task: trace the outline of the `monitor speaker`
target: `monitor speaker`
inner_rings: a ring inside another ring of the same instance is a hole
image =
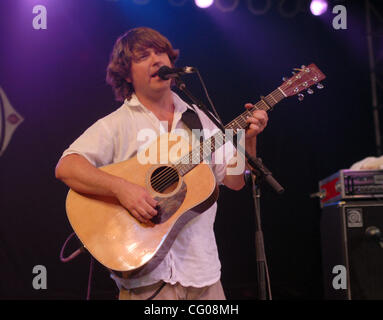
[[[324,290],[325,299],[368,300],[383,299],[383,201],[358,201],[339,202],[325,206],[322,211],[321,222],[321,237]]]

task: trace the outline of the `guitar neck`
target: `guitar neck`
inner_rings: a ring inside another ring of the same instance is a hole
[[[253,111],[257,110],[261,110],[268,111],[270,110],[279,102],[285,97],[282,90],[278,88],[261,100],[256,103],[251,109],[247,110],[224,127],[227,129],[232,129],[236,134],[238,130],[246,128],[248,124],[245,120],[250,116],[252,116]]]
[[[201,143],[186,155],[177,161],[174,165],[178,172],[182,176],[189,172],[196,166],[205,160],[210,159],[211,155],[226,142],[226,134],[220,131]],[[279,102],[286,97],[282,90],[278,86],[278,88],[258,102],[254,104],[252,108],[247,110],[225,126],[225,130],[230,129],[232,130],[233,134],[230,139],[237,134],[238,130],[245,129],[248,125],[246,119],[252,115],[253,111],[258,110],[262,110],[269,111]]]

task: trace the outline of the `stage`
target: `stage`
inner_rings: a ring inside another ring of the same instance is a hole
[[[319,191],[318,182],[342,169],[347,169],[364,158],[381,155],[381,118],[379,114],[383,91],[381,84],[383,49],[382,45],[383,7],[379,1],[327,1],[327,10],[321,15],[312,14],[309,1],[217,1],[207,9],[197,7],[194,1],[72,0],[1,0],[0,5],[0,87],[1,91],[0,172],[0,212],[2,219],[0,226],[0,300],[85,300],[118,299],[119,290],[106,267],[94,259],[90,277],[91,255],[86,251],[67,263],[60,261],[60,253],[65,241],[74,232],[66,215],[66,199],[69,187],[55,177],[55,168],[64,150],[91,125],[120,107],[106,81],[106,70],[113,45],[118,37],[129,29],[142,26],[150,27],[165,35],[180,53],[176,66],[192,66],[198,69],[223,123],[227,124],[245,111],[244,105],[249,102],[255,104],[284,84],[282,77],[291,78],[313,62],[326,77],[319,85],[315,80],[297,94],[281,95],[281,101],[268,112],[268,125],[257,138],[257,154],[286,192],[278,195],[266,182],[260,185],[260,208],[265,251],[273,300],[326,300],[321,237],[321,219],[323,212],[319,199],[309,196]],[[252,187],[248,185],[238,192],[221,185],[214,228],[221,265],[221,281],[227,300],[259,300],[255,243],[256,223]],[[206,105],[210,105],[196,74],[181,75],[189,90]],[[73,236],[63,256],[67,256],[82,246],[81,242]],[[187,99],[178,89],[173,88],[179,95]],[[380,222],[383,229],[383,212]]]

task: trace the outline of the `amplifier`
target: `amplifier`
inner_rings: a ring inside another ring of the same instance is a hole
[[[326,205],[322,210],[320,226],[324,292],[325,299],[368,300],[383,300],[383,240],[380,235],[383,228],[383,201],[358,201],[342,201]]]
[[[320,197],[320,204],[322,208],[327,204],[337,202],[335,201],[350,199],[360,199],[383,198],[383,170],[349,170],[343,169],[324,179],[319,182],[319,192],[313,195]]]

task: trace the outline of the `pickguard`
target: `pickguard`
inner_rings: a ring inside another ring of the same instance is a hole
[[[150,220],[155,224],[159,224],[163,223],[169,219],[179,208],[182,204],[186,196],[187,188],[186,184],[183,182],[178,192],[170,196],[167,195],[154,197],[155,200],[159,202],[156,208],[158,213]]]

